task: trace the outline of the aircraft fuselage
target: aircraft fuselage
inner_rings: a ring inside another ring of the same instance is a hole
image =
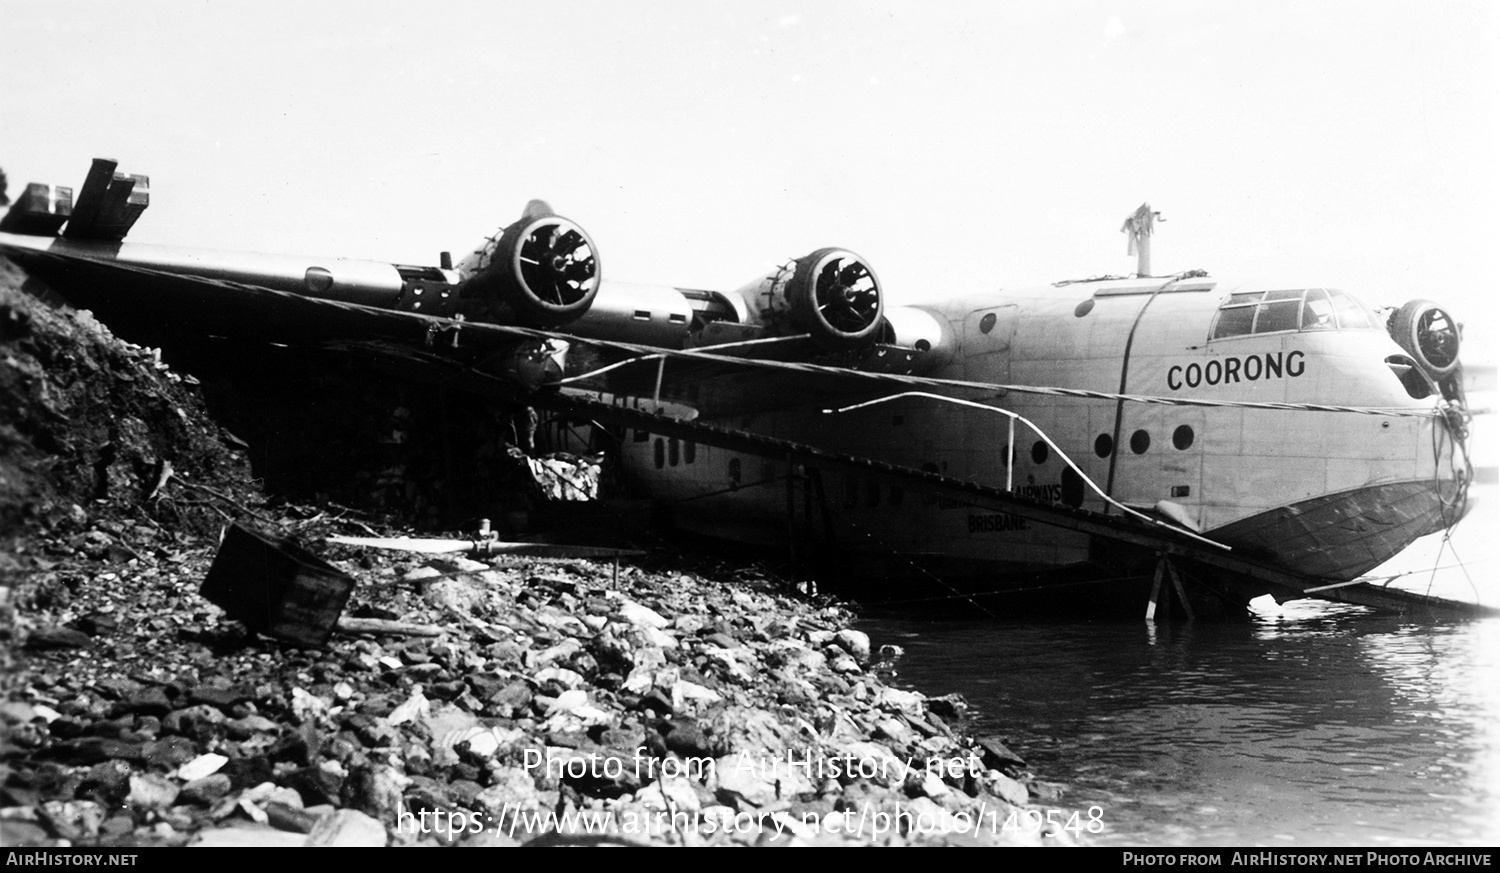
[[[1464,478],[1449,422],[1434,412],[1439,394],[1418,397],[1400,377],[1412,363],[1375,315],[1344,294],[1294,286],[1227,291],[1212,280],[1137,279],[1074,283],[1026,294],[1005,293],[917,307],[943,326],[946,363],[927,377],[1006,387],[954,392],[986,409],[915,396],[837,414],[794,405],[725,423],[736,427],[1011,490],[1040,501],[1113,512],[1107,497],[1316,577],[1349,580],[1381,563],[1416,538],[1458,519],[1457,493]],[[813,532],[856,552],[1004,570],[1056,567],[1088,561],[1092,547],[1087,535],[846,474],[818,482],[815,511],[793,512]],[[789,494],[784,463],[639,432],[623,444],[622,464],[687,527],[737,538],[781,543],[788,535],[788,505],[812,502]],[[1095,392],[1104,397],[1048,392],[1044,389]],[[1385,410],[1376,414],[1322,408]],[[1014,422],[1001,408],[1031,423]]]

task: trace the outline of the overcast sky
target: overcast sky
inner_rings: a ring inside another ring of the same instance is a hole
[[[1345,288],[1380,304],[1426,296],[1447,303],[1472,326],[1492,320],[1500,200],[1500,4],[1489,0],[1317,2],[486,2],[70,2],[0,0],[0,158],[14,197],[28,180],[79,186],[92,156],[116,157],[122,171],[150,174],[153,200],[131,240],[433,263],[444,248],[460,255],[538,196],[587,228],[599,246],[604,273],[614,279],[733,289],[778,261],[827,245],[846,246],[868,257],[896,302],[1134,270],[1119,224],[1144,200],[1165,215],[1154,242],[1156,273],[1203,267],[1227,280],[1286,276]]]

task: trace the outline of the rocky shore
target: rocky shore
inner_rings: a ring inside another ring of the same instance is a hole
[[[25,277],[0,262],[0,541],[0,607],[4,613],[4,702],[0,706],[0,839],[6,846],[283,845],[1046,845],[1075,843],[1077,832],[1040,821],[1032,803],[1057,809],[1061,787],[1035,779],[1002,739],[965,736],[961,698],[924,696],[886,681],[900,652],[849,628],[852,615],[844,606],[796,594],[765,573],[660,550],[626,561],[423,556],[327,542],[330,535],[395,535],[380,520],[339,506],[280,502],[258,492],[232,439],[207,418],[191,377],[176,375],[152,351],[122,343],[85,314],[39,304],[20,289]],[[304,647],[252,633],[199,592],[230,522],[303,543],[358,583],[344,613],[375,630],[342,629],[323,647]]]

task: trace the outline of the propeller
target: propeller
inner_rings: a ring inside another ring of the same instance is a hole
[[[1457,327],[1445,311],[1434,308],[1423,313],[1418,320],[1416,328],[1417,342],[1424,355],[1436,369],[1446,369],[1458,360],[1458,352],[1460,343]]]
[[[534,221],[522,238],[516,255],[518,272],[524,284],[536,299],[560,307],[571,306],[589,297],[595,286],[598,274],[597,259],[592,243],[577,226],[555,215]]]
[[[857,255],[845,249],[831,247],[817,250],[790,263],[791,275],[789,279],[769,278],[778,300],[771,308],[783,307],[792,327],[812,336],[819,345],[830,351],[841,351],[861,347],[872,341],[883,325],[882,298],[879,281],[867,263]]]
[[[465,288],[460,292],[465,316],[473,320],[541,328],[554,328],[571,323],[588,312],[598,291],[601,274],[597,249],[588,234],[576,223],[555,214],[544,200],[530,200],[520,219],[507,227],[459,267],[466,276]]]
[[[1425,372],[1435,380],[1440,380],[1458,370],[1461,333],[1458,323],[1450,314],[1431,301],[1418,299],[1407,302],[1390,316],[1387,326],[1392,338],[1415,359]]]
[[[816,308],[831,326],[845,333],[857,333],[872,324],[879,316],[879,295],[874,276],[867,266],[857,259],[840,257],[829,261],[820,273],[814,291]]]

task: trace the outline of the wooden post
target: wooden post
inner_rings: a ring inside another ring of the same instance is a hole
[[[1167,558],[1163,557],[1162,561],[1166,566],[1172,582],[1188,620],[1193,621],[1195,616],[1186,594],[1184,586],[1175,568]]]
[[[1161,557],[1156,565],[1152,589],[1145,616],[1145,620],[1149,623],[1154,623],[1159,602],[1162,592],[1163,566],[1165,558]],[[1169,607],[1169,603],[1164,605]]]

